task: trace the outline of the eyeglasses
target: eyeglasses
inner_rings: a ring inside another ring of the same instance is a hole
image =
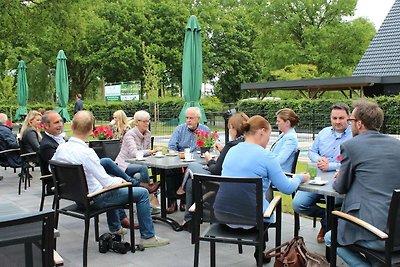
[[[347,118],[347,122],[358,121],[357,119],[353,118],[349,118],[348,120]]]
[[[144,123],[150,123],[150,120],[137,120]]]

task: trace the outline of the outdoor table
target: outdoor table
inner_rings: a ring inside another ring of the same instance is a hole
[[[322,195],[326,196],[326,205],[327,227],[326,232],[331,230],[332,224],[332,218],[331,214],[335,207],[335,197],[340,198],[344,198],[345,196],[344,194],[340,194],[332,188],[333,178],[335,171],[329,172],[321,172],[317,174],[320,176],[322,181],[329,181],[324,185],[313,185],[308,183],[301,184],[298,188],[299,191],[304,191]],[[330,248],[326,247],[326,257],[329,262],[329,249]],[[295,229],[298,229],[298,226],[295,226]]]
[[[160,173],[161,202],[161,216],[152,216],[153,219],[162,221],[168,223],[176,231],[181,231],[182,229],[179,223],[172,219],[167,217],[166,208],[166,170],[171,169],[175,169],[179,168],[186,167],[192,162],[197,162],[205,164],[205,160],[202,159],[198,153],[193,153],[194,157],[194,161],[186,161],[179,158],[178,154],[174,156],[163,155],[162,157],[153,156],[145,157],[144,160],[128,159],[126,162],[135,164],[144,165],[148,167],[152,167],[157,169]]]

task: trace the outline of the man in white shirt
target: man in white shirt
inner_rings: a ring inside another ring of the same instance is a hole
[[[89,193],[92,193],[107,187],[117,184],[126,182],[121,177],[113,177],[107,174],[104,169],[100,164],[100,160],[95,151],[87,146],[85,139],[92,133],[94,118],[91,112],[85,111],[79,111],[73,118],[71,126],[73,136],[69,139],[68,143],[60,144],[52,159],[60,162],[76,164],[82,164],[85,172]],[[151,218],[149,198],[149,194],[147,189],[139,187],[135,187],[133,191],[133,199],[136,204],[137,214],[140,227],[141,238],[140,243],[145,247],[155,247],[169,244],[169,240],[155,236],[153,223]],[[122,188],[120,189],[105,193],[95,198],[92,207],[95,209],[100,209],[109,206],[120,204],[127,203],[128,199],[128,188]],[[117,210],[107,212],[107,219],[109,223],[119,223],[119,215]]]

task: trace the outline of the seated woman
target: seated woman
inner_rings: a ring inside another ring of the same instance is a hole
[[[131,127],[129,125],[127,116],[123,110],[116,110],[113,115],[113,120],[109,123],[112,128],[113,136],[112,134],[112,139],[118,139],[122,141],[125,134]]]
[[[157,182],[151,185],[149,183],[149,178],[148,171],[147,167],[141,165],[133,164],[127,164],[125,160],[135,158],[138,150],[144,151],[143,155],[147,156],[157,151],[161,150],[160,146],[152,150],[151,147],[151,132],[149,131],[150,115],[148,112],[142,110],[138,111],[134,114],[134,121],[136,126],[128,131],[123,138],[121,150],[117,157],[115,161],[122,170],[131,177],[135,175],[135,173],[140,173],[140,179],[133,183],[148,189],[150,193],[155,192],[158,188],[161,182]],[[154,197],[154,194],[150,194],[150,200],[152,201]]]
[[[38,152],[39,148],[42,137],[40,130],[41,121],[42,115],[37,111],[31,110],[26,117],[24,121],[20,133],[21,139],[20,143],[21,149],[24,153]]]
[[[223,146],[217,143],[216,148],[220,150],[220,154],[217,160],[212,159],[210,154],[207,151],[204,155],[207,165],[205,166],[199,163],[195,162],[189,164],[186,171],[185,176],[191,173],[211,174],[216,175],[221,175],[222,167],[223,162],[227,153],[229,149],[233,147],[239,143],[244,141],[243,131],[242,127],[242,123],[248,120],[248,116],[244,112],[240,112],[233,115],[229,118],[228,123],[229,134],[232,141],[228,142],[225,146]],[[186,206],[184,218],[184,222],[182,223],[182,227],[184,230],[191,231],[191,224],[192,214],[187,210],[192,206],[193,202],[192,187],[192,180],[190,177],[183,186],[185,186],[185,191],[181,190],[177,190],[177,194],[184,193],[186,190]]]
[[[235,146],[228,151],[222,166],[222,176],[235,177],[262,177],[263,182],[263,195],[265,195],[271,183],[283,193],[289,194],[295,191],[301,183],[309,180],[309,174],[296,174],[291,180],[287,178],[274,154],[271,151],[265,150],[269,140],[271,132],[271,127],[268,121],[262,117],[257,115],[252,117],[246,122],[243,123],[243,129],[245,137],[245,141]],[[244,199],[251,198],[255,198],[254,191],[248,192],[246,187],[242,187],[236,184],[225,184],[221,183],[215,200],[214,207],[216,216],[236,216],[241,217],[246,215],[246,210],[250,210],[250,208],[243,207]],[[265,197],[263,200],[263,212],[268,208],[269,203]],[[250,230],[242,228],[243,231]],[[267,236],[264,240],[267,241]]]
[[[292,165],[294,160],[295,154],[298,148],[298,139],[294,127],[297,126],[300,120],[296,113],[292,110],[288,108],[285,108],[280,110],[276,113],[277,119],[276,123],[280,132],[277,141],[272,145],[270,149],[276,156],[278,161],[282,168],[284,172],[291,172]]]

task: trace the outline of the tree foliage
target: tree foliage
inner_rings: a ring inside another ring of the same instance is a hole
[[[179,95],[182,76],[182,55],[185,26],[190,15],[197,15],[202,28],[203,48],[203,81],[214,84],[216,95],[224,102],[233,102],[248,95],[239,88],[241,83],[275,79],[271,73],[291,65],[308,64],[317,66],[319,77],[347,76],[351,74],[373,36],[375,31],[371,23],[362,18],[349,22],[342,19],[354,13],[357,0],[244,0],[211,0],[205,1],[177,0],[96,0],[37,0],[33,1],[11,0],[0,0],[0,8],[3,12],[0,18],[0,81],[2,88],[9,88],[10,84],[14,95],[16,91],[15,79],[9,77],[17,67],[20,56],[28,65],[28,80],[30,91],[30,101],[54,101],[54,79],[57,50],[63,49],[66,53],[71,89],[71,99],[77,92],[85,96],[98,97],[100,81],[117,82],[136,80],[144,81],[149,78],[147,66],[156,67],[160,81],[154,85],[162,95]],[[141,48],[145,44],[147,55]],[[0,99],[6,98],[4,93]]]

